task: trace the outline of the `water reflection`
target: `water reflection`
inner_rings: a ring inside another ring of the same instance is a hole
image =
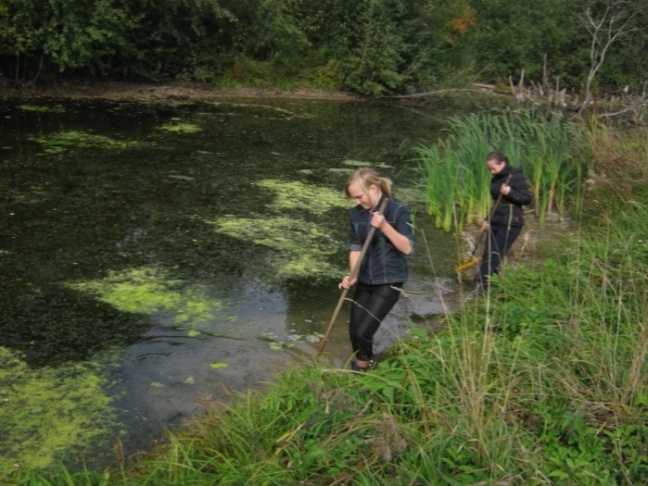
[[[346,267],[347,207],[340,193],[347,174],[360,164],[374,165],[396,180],[396,197],[404,200],[416,215],[418,252],[412,259],[413,274],[404,297],[377,336],[379,353],[406,331],[410,317],[444,312],[458,289],[451,274],[454,243],[450,236],[435,232],[426,218],[403,148],[432,141],[440,126],[440,110],[419,113],[384,104],[318,101],[235,101],[168,106],[125,102],[26,100],[0,102],[0,219],[0,346],[16,351],[34,368],[55,364],[64,367],[76,361],[101,360],[110,383],[105,392],[113,397],[126,452],[147,446],[164,426],[173,427],[197,409],[200,396],[227,399],[224,388],[238,392],[261,384],[293,360],[313,357],[340,294],[336,284]],[[340,315],[325,351],[333,366],[343,366],[349,354],[345,309]]]

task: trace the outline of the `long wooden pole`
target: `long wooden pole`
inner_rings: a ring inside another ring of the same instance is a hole
[[[326,345],[336,319],[345,299],[349,289],[344,288],[342,293],[339,299],[334,312],[321,342],[314,360],[319,359]],[[372,226],[372,227],[364,243],[359,257],[351,271],[349,277],[352,279],[356,278],[359,272],[362,262],[375,233],[377,228]],[[385,197],[378,211],[378,212],[383,213],[389,201],[388,197]]]

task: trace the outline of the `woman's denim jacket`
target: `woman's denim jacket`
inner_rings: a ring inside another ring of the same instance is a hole
[[[361,265],[358,277],[359,281],[366,284],[377,285],[404,283],[408,277],[408,268],[405,255],[395,248],[381,230],[377,229]],[[350,251],[360,251],[371,229],[370,221],[373,210],[366,210],[360,205],[356,205],[350,212],[351,227],[349,245]],[[384,212],[385,218],[394,229],[408,238],[414,249],[413,228],[409,212],[403,204],[391,198]],[[376,207],[380,207],[382,199]]]

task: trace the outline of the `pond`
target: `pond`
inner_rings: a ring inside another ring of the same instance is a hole
[[[395,181],[395,197],[408,204],[415,218],[417,253],[410,258],[412,275],[403,298],[378,332],[376,346],[381,353],[413,324],[453,306],[460,288],[453,271],[457,246],[454,236],[436,231],[426,217],[411,147],[435,141],[446,117],[464,109],[446,101],[413,108],[403,104],[374,102],[237,99],[177,104],[36,98],[0,101],[0,370],[0,476],[17,467],[47,467],[55,461],[101,467],[114,461],[114,449],[127,456],[150,447],[166,428],[175,429],[207,400],[228,401],[231,394],[265,385],[276,372],[299,360],[312,360],[340,296],[337,284],[346,269],[349,202],[341,196],[347,175],[358,166],[370,165]],[[345,327],[348,308],[342,308],[322,359],[330,366],[346,366],[350,351]]]

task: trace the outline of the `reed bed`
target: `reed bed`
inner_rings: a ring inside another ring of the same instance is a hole
[[[455,226],[460,232],[465,223],[471,223],[482,218],[487,214],[490,203],[489,185],[490,175],[485,166],[485,156],[494,149],[506,153],[512,165],[521,168],[529,181],[534,198],[534,210],[539,221],[542,225],[549,213],[564,214],[569,201],[578,200],[579,192],[583,179],[589,172],[588,155],[584,151],[588,146],[587,132],[582,124],[569,122],[560,114],[543,115],[533,111],[526,110],[514,111],[509,110],[500,112],[487,112],[450,118],[447,137],[430,146],[418,147],[414,149],[425,183],[424,190],[429,214],[434,218],[437,227],[449,232]]]

